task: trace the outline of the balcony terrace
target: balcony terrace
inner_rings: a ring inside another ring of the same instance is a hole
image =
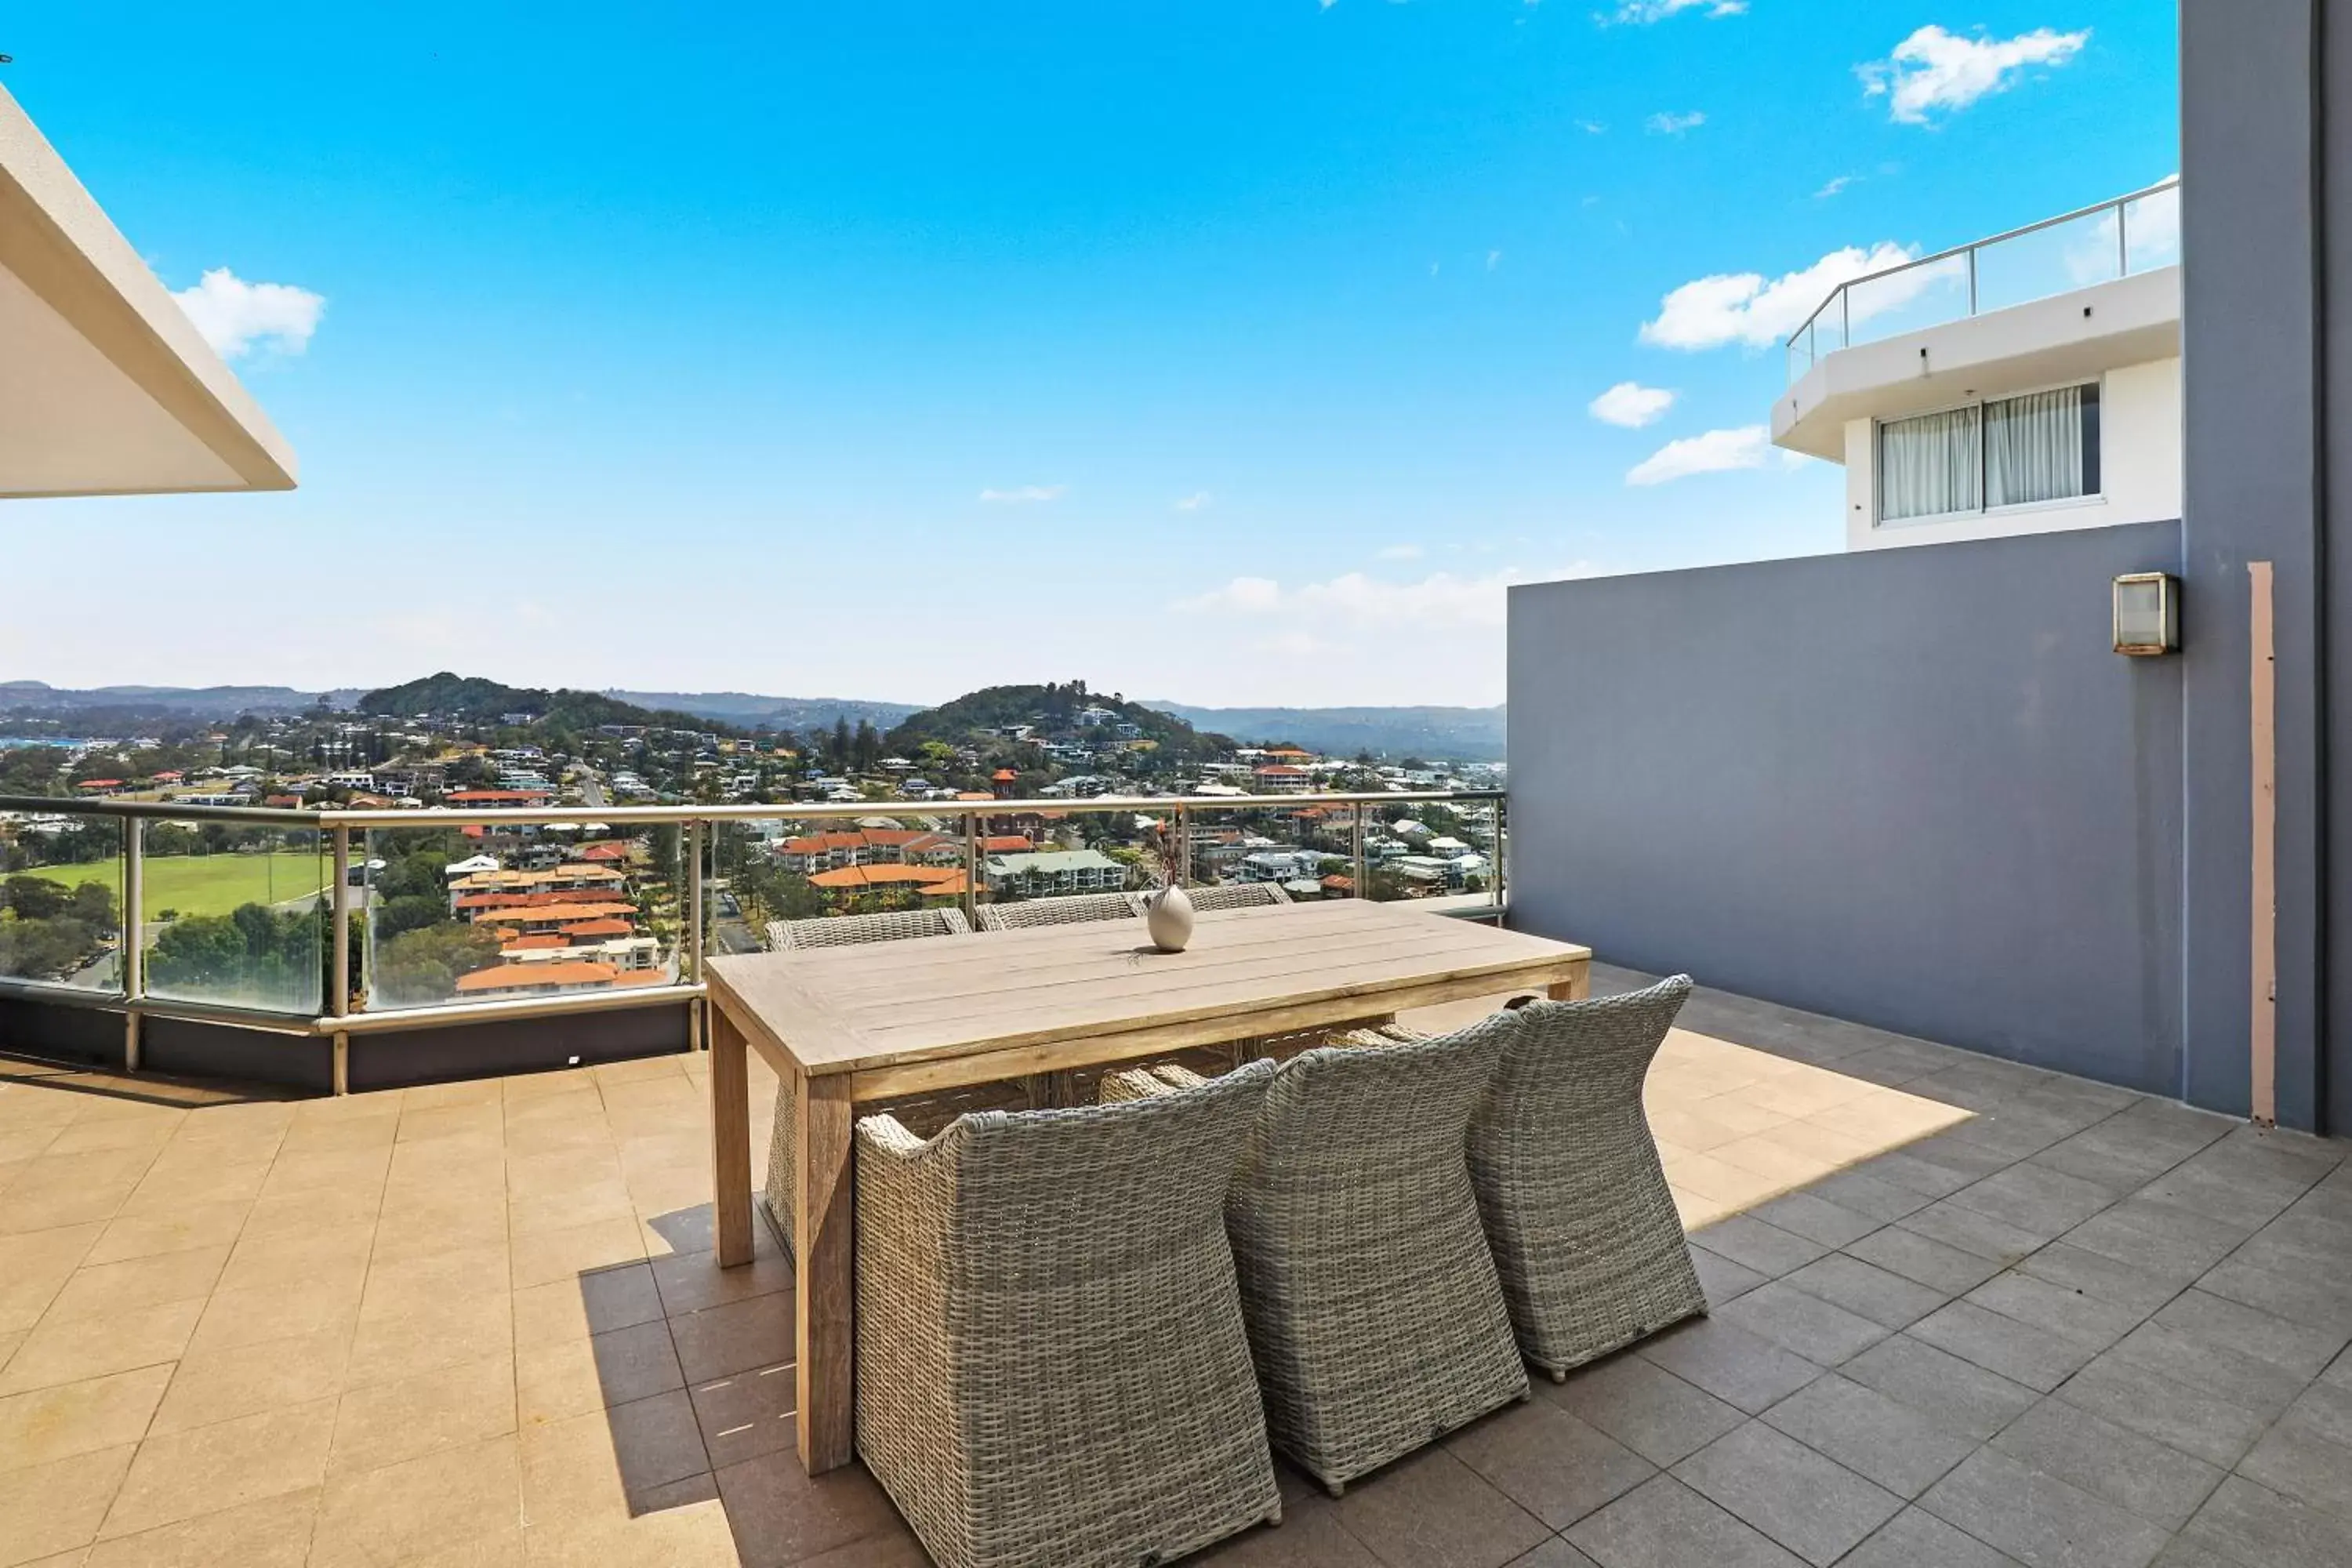
[[[1196,1559],[1231,1564],[1430,1565],[1904,1564],[2340,1563],[2352,1558],[2352,1149],[1723,993],[1698,992],[1652,1070],[1646,1101],[1714,1312],[1571,1376],[1331,1499],[1285,1471],[1285,1518]],[[524,1563],[888,1565],[925,1561],[887,1499],[859,1467],[810,1479],[793,1452],[790,1269],[763,1226],[750,1267],[713,1265],[705,1054],[688,1053],[315,1099],[12,1060],[0,1079],[0,1564]],[[764,1150],[776,1083],[753,1058],[751,1143]],[[1487,1010],[1484,998],[1418,1018],[1441,1027]],[[1596,992],[1641,979],[1601,970]]]

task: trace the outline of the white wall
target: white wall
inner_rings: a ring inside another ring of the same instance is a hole
[[[1874,525],[1874,422],[1864,417],[1844,423],[1846,484],[1845,533],[1849,551],[1969,541],[2129,523],[2179,520],[2182,513],[2181,360],[2174,357],[2115,368],[2100,378],[2101,496],[1979,515],[1948,521]],[[2016,389],[1985,388],[1979,395],[1997,399]]]

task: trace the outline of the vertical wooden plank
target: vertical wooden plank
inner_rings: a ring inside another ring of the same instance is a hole
[[[715,1246],[718,1264],[724,1268],[751,1263],[753,1252],[748,1092],[748,1046],[744,1036],[722,1006],[711,1005],[709,1015],[710,1068],[709,1079]]]
[[[2251,898],[2250,1107],[2252,1119],[2266,1125],[2276,1122],[2275,1060],[2277,1016],[2275,665],[2272,562],[2249,562],[2250,587]]]
[[[1589,997],[1589,962],[1580,961],[1569,979],[1553,983],[1546,988],[1550,1000],[1580,1000]]]
[[[800,1456],[808,1473],[817,1475],[849,1463],[854,1454],[855,1255],[854,1251],[853,1111],[847,1074],[804,1078],[805,1091],[794,1097],[801,1169],[793,1229],[795,1251],[797,1433]]]

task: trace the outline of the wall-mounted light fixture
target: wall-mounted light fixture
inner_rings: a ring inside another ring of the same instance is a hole
[[[2177,651],[2179,646],[2178,619],[2179,583],[2174,576],[2160,572],[2118,575],[2113,581],[2113,648],[2117,654],[2137,657],[2158,656]]]

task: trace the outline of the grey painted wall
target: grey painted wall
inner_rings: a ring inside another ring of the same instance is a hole
[[[2185,0],[2181,7],[2185,429],[2184,548],[2186,601],[2197,613],[2182,658],[2188,731],[2185,972],[2190,1100],[2233,1112],[2250,1110],[2251,886],[2248,561],[2271,560],[2276,574],[2278,1116],[2290,1126],[2315,1127],[2321,1110],[2325,1016],[2324,732],[2321,722],[2320,364],[2325,323],[2317,289],[2315,50],[2318,38],[2315,0]],[[2332,222],[2352,224],[2352,204],[2330,198]]]
[[[2109,580],[2122,572],[2179,569],[2179,527],[2158,524],[1514,588],[1508,623],[1514,926],[1591,944],[1601,958],[1654,971],[1683,970],[1732,990],[2150,1090],[2178,1093],[2181,1071],[2181,663],[2112,653]]]

